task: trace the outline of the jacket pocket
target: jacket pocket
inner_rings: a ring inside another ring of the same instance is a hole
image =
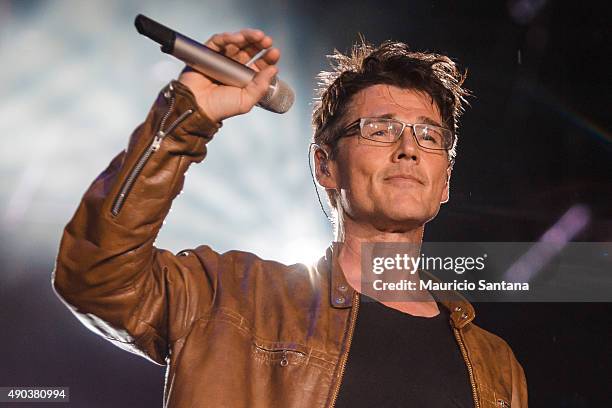
[[[303,348],[293,343],[267,343],[256,341],[252,343],[252,353],[254,360],[267,365],[285,367],[289,366],[302,365],[307,361],[308,355],[307,351]]]
[[[510,399],[506,396],[509,394],[499,391],[501,390],[494,390],[485,386],[481,384],[479,387],[481,400],[481,408],[511,408]]]
[[[511,406],[509,402],[504,399],[500,398],[497,398],[496,401],[496,407],[499,408],[510,408]]]

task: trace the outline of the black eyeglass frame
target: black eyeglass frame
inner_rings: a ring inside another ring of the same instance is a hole
[[[376,117],[363,117],[347,125],[343,130],[344,134],[340,138],[353,135],[353,131],[359,129],[359,136],[367,140],[373,141],[386,144],[392,144],[398,141],[401,137],[406,127],[411,127],[413,137],[418,146],[426,150],[441,151],[449,151],[453,148],[455,140],[455,133],[446,128],[425,123],[410,124],[396,119]],[[383,141],[366,137],[363,132],[364,125],[367,120],[371,120],[393,122],[402,124],[402,128],[394,141]],[[419,141],[414,128],[415,125],[420,126],[425,126],[431,128],[439,129],[443,135],[446,134],[450,135],[448,147],[435,148],[428,146],[423,146]]]

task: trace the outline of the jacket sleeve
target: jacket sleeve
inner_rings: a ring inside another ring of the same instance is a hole
[[[144,356],[160,364],[165,364],[170,344],[186,334],[192,322],[212,304],[214,282],[195,256],[177,256],[154,247],[154,241],[175,197],[182,188],[185,173],[190,164],[202,161],[206,154],[206,145],[221,125],[212,123],[198,107],[190,90],[179,82],[174,81],[160,92],[145,121],[133,133],[126,151],[120,153],[89,187],[72,219],[64,230],[52,280],[57,294],[87,327],[121,347]]]

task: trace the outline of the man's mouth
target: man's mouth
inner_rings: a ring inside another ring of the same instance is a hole
[[[424,186],[424,182],[419,178],[415,176],[411,175],[397,174],[399,175],[394,175],[384,178],[384,182],[385,181],[392,183],[416,183]]]

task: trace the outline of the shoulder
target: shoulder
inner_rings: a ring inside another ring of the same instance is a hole
[[[306,281],[313,283],[318,280],[320,273],[319,268],[301,263],[287,264],[277,261],[263,258],[251,252],[239,250],[231,250],[221,253],[206,245],[202,245],[193,250],[183,252],[193,252],[199,259],[206,273],[215,275],[227,283],[238,280],[243,287],[247,282],[254,284],[258,281],[276,279],[280,280],[286,284],[291,284],[291,282]]]

